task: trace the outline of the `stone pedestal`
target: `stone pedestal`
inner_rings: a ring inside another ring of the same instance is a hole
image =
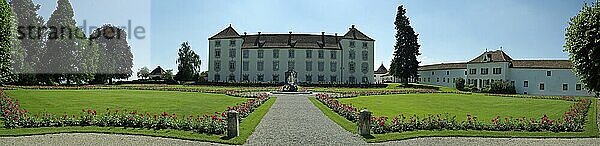
[[[370,119],[371,117],[371,112],[370,112],[367,110],[361,110],[360,113],[358,121],[358,130],[360,135],[370,135],[371,123]]]
[[[227,112],[227,137],[231,138],[239,136],[239,113],[236,111],[232,110]]]

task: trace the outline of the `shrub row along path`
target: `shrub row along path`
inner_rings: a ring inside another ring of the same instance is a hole
[[[347,145],[366,144],[366,142],[357,135],[355,135],[347,131],[332,121],[327,117],[315,106],[308,99],[309,95],[300,95],[278,94],[276,101],[257,127],[255,131],[251,136],[247,144],[250,145],[271,145],[275,144],[280,145]]]

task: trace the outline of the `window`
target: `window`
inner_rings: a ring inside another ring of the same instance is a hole
[[[529,86],[528,82],[529,83],[528,81],[524,81],[523,83],[523,87],[528,87]]]
[[[275,82],[279,82],[279,75],[278,74],[274,74],[273,76],[272,74],[272,81]]]
[[[228,76],[228,81],[231,82],[235,82],[235,75],[231,74]]]
[[[514,86],[515,86],[515,81],[511,81],[510,83],[512,83],[509,85]]]
[[[470,69],[469,74],[473,75],[477,73],[477,69]]]
[[[367,74],[369,70],[368,67],[368,63],[364,62],[361,64],[361,69],[362,73]]]
[[[354,73],[355,71],[355,63],[353,62],[349,62],[349,69],[350,73]]]
[[[304,76],[306,77],[305,81],[308,82],[312,82],[312,75],[308,75]]]
[[[552,72],[551,71],[547,71],[546,74],[548,76],[552,76]]]
[[[541,91],[545,90],[545,84],[544,83],[540,83],[539,86],[539,90],[543,90]]]
[[[242,53],[243,58],[249,58],[249,50],[243,50]]]
[[[441,79],[437,78],[436,82],[440,82],[440,80]]]
[[[367,61],[368,59],[368,51],[362,51],[362,59],[363,61]]]
[[[221,49],[215,49],[215,58],[220,58],[221,56]]]
[[[354,50],[350,50],[349,53],[349,59],[354,60],[355,58],[355,51]]]
[[[263,82],[264,80],[264,75],[260,74],[258,76],[257,74],[257,79],[259,82]]]
[[[257,64],[257,70],[259,71],[263,71],[264,67],[264,62],[262,61],[258,61]]]
[[[446,71],[446,75],[449,75],[449,71]]]
[[[446,82],[446,78],[443,78],[443,82]]]
[[[464,71],[464,75],[467,75],[467,71]]]
[[[337,52],[335,51],[330,51],[330,58],[332,59],[336,59],[337,57]]]
[[[212,80],[216,81],[220,81],[220,75],[219,74],[215,74],[214,77],[214,79]]]
[[[502,74],[502,68],[493,68],[493,74]]]
[[[312,61],[306,61],[306,71],[312,71]]]
[[[350,76],[349,79],[350,84],[351,83],[355,83],[356,82],[356,78],[354,76]]]
[[[230,61],[229,64],[229,70],[230,72],[234,72],[235,70],[235,61]]]
[[[257,58],[264,58],[264,50],[261,49],[261,50],[256,51],[258,52]]]
[[[488,73],[488,68],[481,68],[481,74],[483,75],[487,75]]]
[[[233,47],[237,46],[236,45],[236,41],[234,40],[230,40],[230,45],[228,46]]]
[[[242,81],[247,82],[249,81],[249,75],[247,74],[243,74]]]
[[[273,71],[278,71],[279,69],[279,61],[273,61],[273,65],[272,68],[273,66]]]
[[[312,50],[306,50],[306,58],[312,58]]]
[[[295,58],[295,50],[290,49],[289,51],[288,49],[288,58]]]
[[[318,58],[320,59],[324,59],[324,51],[323,50],[319,50],[318,53]]]
[[[363,42],[362,45],[363,48],[366,49],[368,48],[368,43],[367,42]]]
[[[332,72],[336,72],[337,70],[337,62],[332,62],[334,61],[330,62],[330,71]]]
[[[220,47],[221,45],[221,41],[220,40],[216,40],[215,43],[215,47]]]
[[[288,61],[288,70],[294,70],[295,64],[295,62],[293,61]]]
[[[322,75],[318,75],[318,80],[319,82],[323,82],[324,80],[324,76]]]
[[[427,82],[431,82],[431,79],[430,81],[431,78],[427,78]]]
[[[235,58],[236,56],[236,49],[230,49],[229,52],[229,57],[231,58]]]
[[[335,75],[331,75],[330,78],[330,82],[333,83],[337,82],[337,77]]]
[[[562,86],[563,90],[566,91],[568,90],[568,84],[564,83]]]
[[[365,84],[369,82],[367,77],[362,77],[362,83],[366,83]]]
[[[220,68],[221,64],[220,66],[221,62],[220,61],[216,61],[214,64],[216,65],[214,67],[215,71],[219,72],[217,71],[220,71]]]
[[[273,58],[279,58],[279,51],[280,50],[277,49],[273,50]]]
[[[249,66],[248,68],[249,65],[249,62],[248,61],[244,61],[243,64],[243,71],[248,71],[249,70]]]
[[[324,71],[324,62],[318,62],[318,71]]]
[[[349,43],[349,47],[354,48],[355,46],[355,41],[350,41]]]
[[[433,71],[432,70],[431,75],[435,75],[435,72]]]
[[[576,84],[576,89],[577,91],[582,90],[582,84]]]

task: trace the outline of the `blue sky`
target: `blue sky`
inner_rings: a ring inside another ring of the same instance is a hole
[[[141,26],[147,30],[145,39],[131,39],[130,43],[134,53],[134,71],[143,66],[153,68],[157,65],[176,70],[177,50],[182,41],[189,41],[202,60],[202,71],[207,69],[208,48],[207,39],[230,24],[240,33],[272,32],[319,33],[323,31],[331,34],[335,33],[344,34],[353,23],[360,30],[376,40],[375,53],[375,68],[382,63],[389,66],[392,55],[395,31],[393,23],[398,5],[404,4],[412,26],[419,35],[422,55],[418,58],[424,64],[465,61],[472,59],[487,49],[494,50],[502,46],[504,51],[516,59],[568,59],[568,54],[562,51],[564,43],[564,31],[568,24],[569,17],[575,16],[585,2],[589,3],[594,0],[448,0],[406,0],[400,1],[378,0],[312,0],[292,1],[270,0],[155,0],[150,1],[142,0],[103,0],[73,0],[72,2],[76,15],[76,20],[80,26],[84,19],[88,25],[100,25],[104,23],[112,23],[118,25],[127,25],[130,19],[134,27]],[[47,19],[56,6],[55,0],[33,0],[42,4],[41,15]]]

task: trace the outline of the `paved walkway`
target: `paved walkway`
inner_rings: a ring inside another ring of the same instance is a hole
[[[277,95],[276,94],[277,100],[262,120],[251,137],[249,138],[248,145],[363,145],[367,143],[357,135],[354,135],[341,127],[332,121],[327,117],[315,106],[306,98],[310,95],[288,95],[281,94]]]

